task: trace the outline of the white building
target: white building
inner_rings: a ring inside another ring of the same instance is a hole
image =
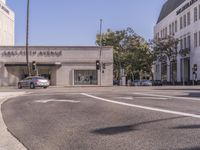
[[[9,45],[14,45],[14,40],[15,42],[14,35],[14,30],[15,16],[14,12],[6,6],[6,0],[0,0],[0,43],[1,47],[3,44],[4,46]]]
[[[36,61],[37,65],[37,70],[38,74],[47,78],[50,79],[51,85],[62,86],[113,86],[113,47],[102,47],[101,54],[100,58],[100,47],[96,46],[29,46],[29,56],[30,66],[31,66],[31,62]],[[0,46],[0,86],[10,86],[17,85],[17,82],[27,76],[28,76],[27,70],[26,59],[25,46]],[[101,60],[102,66],[101,72],[97,69],[96,64],[96,60]],[[36,71],[31,67],[31,74],[36,76]]]
[[[178,54],[176,59],[172,66],[169,62],[165,63],[157,62],[154,69],[154,78],[157,80],[165,80],[169,82],[176,81],[179,83],[184,83],[188,84],[193,82],[191,81],[194,79],[200,80],[200,58],[199,60],[200,54],[200,0],[167,0],[163,6],[160,13],[157,23],[154,29],[154,38],[163,38],[169,35],[173,36],[179,39],[178,50]],[[184,51],[189,53],[182,55],[179,53]],[[197,66],[197,70],[196,72],[193,70],[194,66]]]

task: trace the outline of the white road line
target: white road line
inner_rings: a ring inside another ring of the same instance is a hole
[[[141,99],[148,99],[161,100],[166,100],[170,98],[158,97],[114,97],[114,99],[121,99],[128,100]]]
[[[115,98],[120,99],[131,100],[135,100],[134,99],[133,97],[117,97]]]
[[[81,101],[67,100],[62,100],[52,99],[48,99],[46,100],[37,100],[34,102],[38,103],[42,103],[55,102],[65,102],[74,103],[78,103]]]
[[[197,118],[199,118],[200,120],[200,115],[193,114],[181,112],[168,110],[156,108],[144,106],[131,104],[127,103],[121,102],[116,101],[103,98],[95,96],[85,93],[81,93],[82,95],[92,98],[103,101],[116,104],[127,106],[132,107],[143,109],[148,110],[159,112],[161,112],[171,114],[190,117]]]
[[[186,97],[182,97],[172,96],[160,95],[152,94],[138,93],[134,93],[132,94],[146,96],[157,97],[161,97],[173,99],[177,99],[188,100],[196,101],[200,101],[200,98],[196,98]]]

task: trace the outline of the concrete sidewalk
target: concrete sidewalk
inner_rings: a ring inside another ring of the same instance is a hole
[[[0,139],[1,137],[0,142],[0,150],[26,150],[26,149],[16,138],[12,136],[10,132],[8,132],[7,128],[3,120],[2,114],[0,111]],[[24,93],[26,92],[0,92],[0,109],[2,104],[2,103],[6,101],[6,100],[10,98],[15,97],[22,95],[26,94]]]

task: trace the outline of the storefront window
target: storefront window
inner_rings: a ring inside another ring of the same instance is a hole
[[[166,63],[162,63],[161,72],[161,77],[162,81],[167,81],[167,63],[165,62]]]
[[[171,62],[171,82],[176,82],[177,80],[177,62],[175,61],[173,62]]]
[[[98,77],[97,79],[97,71],[95,70],[74,70],[74,85],[97,85],[98,82],[97,81]]]

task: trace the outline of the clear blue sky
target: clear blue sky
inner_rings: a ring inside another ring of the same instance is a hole
[[[99,31],[99,20],[103,18],[103,32],[109,28],[113,30],[120,30],[129,27],[133,28],[135,32],[143,37],[147,40],[153,38],[153,27],[157,20],[162,4],[167,0],[30,0],[30,45],[64,45],[68,46],[72,45],[77,46],[84,46],[88,45],[91,46],[95,45],[95,39],[96,35]],[[16,22],[15,31],[16,45],[25,45],[25,36],[26,14],[26,4],[27,0],[7,0],[7,5],[15,12]]]

